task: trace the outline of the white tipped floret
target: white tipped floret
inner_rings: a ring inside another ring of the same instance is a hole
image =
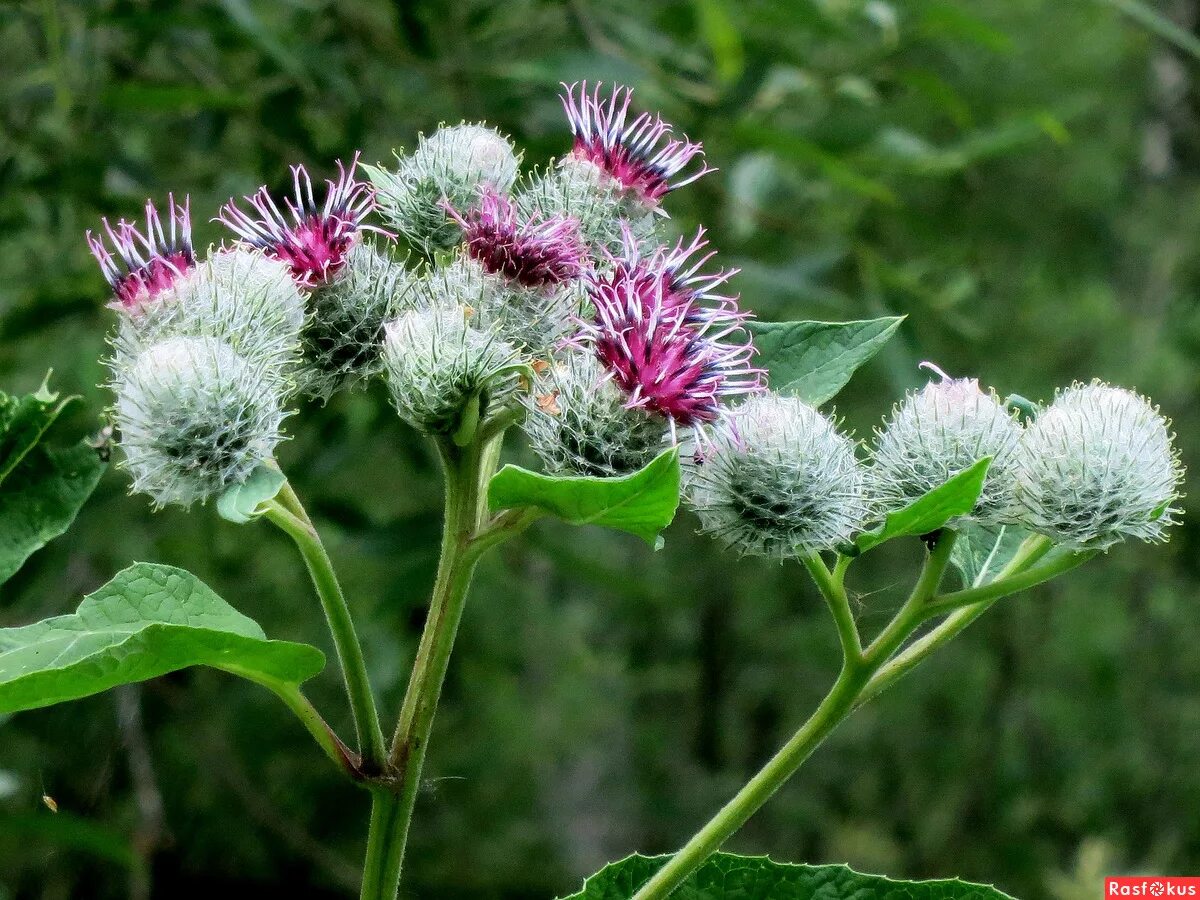
[[[646,466],[665,446],[665,430],[661,420],[641,409],[628,408],[626,395],[613,383],[593,354],[575,352],[552,364],[540,376],[526,402],[528,413],[523,426],[532,447],[549,473],[597,476],[614,476],[628,474]]]
[[[1024,525],[1062,544],[1076,548],[1105,548],[1128,537],[1150,542],[1165,540],[1167,527],[1175,522],[1179,511],[1172,506],[1179,498],[1183,474],[1168,421],[1144,398],[1128,390],[1096,382],[1086,385],[1076,384],[1060,392],[1052,405],[1045,409],[1027,429],[1021,447],[1017,495]]]
[[[485,125],[464,123],[456,126],[444,126],[429,136],[421,136],[414,152],[398,157],[395,172],[374,165],[363,167],[375,189],[379,211],[390,226],[403,234],[415,248],[428,255],[451,249],[461,241],[461,228],[446,212],[444,202],[459,211],[472,207],[483,187],[489,186],[500,192],[507,192],[516,180],[520,159],[509,139]]]
[[[992,458],[984,485],[970,518],[987,523],[1011,521],[1016,483],[1017,450],[1023,429],[1014,412],[1008,411],[993,390],[983,391],[975,379],[943,377],[940,381],[931,382],[898,405],[882,430],[877,431],[871,470],[872,490],[884,510],[896,509],[913,502],[986,457]]]
[[[403,264],[367,243],[358,243],[351,249],[345,266],[330,284],[314,289],[311,296],[312,314],[303,335],[304,349],[307,365],[303,380],[304,391],[313,397],[326,401],[340,387],[359,387],[382,370],[381,349],[386,323],[414,304],[414,286],[416,281]]]
[[[869,516],[864,469],[856,457],[854,441],[839,432],[834,422],[800,399],[765,394],[751,397],[738,407],[729,421],[710,431],[711,444],[702,457],[686,467],[685,499],[700,519],[701,529],[742,554],[781,558],[836,549],[862,529]]]
[[[424,308],[404,313],[386,326],[383,357],[394,403],[401,416],[421,432],[434,436],[456,436],[508,402],[517,387],[520,367],[516,350],[493,331],[478,329],[469,324],[470,312],[462,306]]]
[[[119,360],[133,360],[148,348],[172,337],[208,337],[227,344],[253,367],[266,372],[280,388],[291,381],[299,360],[301,331],[305,321],[305,301],[291,277],[288,266],[253,249],[240,246],[212,252],[206,260],[180,278],[137,313],[122,318],[114,343],[116,349],[114,368],[119,367]]]
[[[258,464],[271,458],[281,438],[280,426],[283,418],[279,400],[268,374],[239,356],[230,346],[210,337],[172,337],[147,349],[126,367],[114,385],[117,393],[115,415],[126,465],[133,479],[132,490],[148,494],[158,506],[174,504],[186,507],[203,501],[244,480]]]

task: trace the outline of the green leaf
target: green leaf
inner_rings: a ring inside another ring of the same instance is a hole
[[[324,657],[318,649],[304,644],[268,640],[256,622],[236,611],[191,573],[171,566],[137,563],[117,574],[110,582],[85,598],[76,612],[21,627],[0,629],[0,713],[36,708],[85,697],[122,684],[146,680],[190,666],[206,665],[244,677],[277,691],[307,680],[323,669]]]
[[[48,389],[49,372],[40,388],[33,394],[17,398],[0,392],[0,484],[21,463],[27,453],[40,442],[45,433],[68,405],[79,398],[72,396],[63,398]]]
[[[677,450],[673,448],[664,451],[640,471],[625,476],[609,478],[550,476],[508,464],[490,480],[488,495],[489,507],[493,510],[525,506],[534,507],[574,525],[594,524],[634,534],[655,546],[657,535],[672,522],[679,503],[680,487],[680,469]]]
[[[899,536],[928,534],[942,527],[952,518],[968,514],[973,508],[982,490],[991,458],[986,457],[905,507],[888,514],[883,524],[873,530],[859,535],[855,543],[861,553],[886,541]]]
[[[780,863],[765,857],[746,857],[725,853],[715,853],[671,895],[672,900],[1012,900],[1010,896],[990,886],[949,879],[922,881],[907,881],[860,873],[844,865],[811,865]],[[611,864],[585,881],[583,889],[562,900],[629,900],[643,884],[671,858],[667,855],[652,857],[635,855]]]
[[[843,322],[766,322],[750,321],[747,326],[758,351],[756,362],[767,370],[770,387],[778,393],[796,396],[815,406],[820,406],[838,393],[857,369],[876,354],[899,327],[904,317],[885,317],[880,319]]]
[[[957,538],[951,554],[951,562],[958,570],[966,587],[980,586],[993,580],[995,576],[1013,557],[1022,543],[1029,535],[1028,531],[1014,525],[986,525],[974,522],[966,522],[958,530]]]
[[[237,524],[245,524],[260,516],[263,511],[262,506],[276,496],[287,480],[281,470],[276,466],[263,463],[256,467],[244,482],[226,489],[219,497],[216,506],[219,515],[228,520]]]
[[[106,467],[96,448],[84,440],[72,447],[61,449],[38,446],[28,453],[22,462],[0,486],[0,584],[11,577],[35,551],[67,530],[94,489]]]

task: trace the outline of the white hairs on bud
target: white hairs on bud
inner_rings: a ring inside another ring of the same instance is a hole
[[[466,410],[477,403],[476,414],[482,417],[492,408],[506,404],[518,386],[518,352],[494,332],[473,327],[469,320],[470,311],[461,306],[427,308],[406,312],[386,326],[383,357],[394,403],[401,416],[421,432],[432,436],[451,436],[459,429]]]
[[[402,263],[367,243],[358,243],[350,251],[345,265],[332,282],[314,290],[311,295],[312,315],[303,335],[307,365],[302,386],[307,395],[325,401],[338,389],[360,387],[382,370],[381,348],[386,324],[406,309],[415,306],[414,293],[415,279]]]
[[[123,317],[113,342],[115,354],[109,365],[119,379],[121,363],[134,361],[142,352],[166,339],[178,336],[212,338],[227,345],[252,367],[267,374],[281,391],[293,381],[300,358],[300,334],[305,321],[305,300],[294,283],[287,265],[264,255],[261,251],[240,246],[216,251],[136,313]]]
[[[626,224],[639,240],[653,240],[657,216],[630,207],[631,202],[597,166],[570,155],[547,170],[529,175],[516,197],[517,209],[525,216],[537,215],[546,218],[556,215],[570,216],[578,222],[581,236],[590,246],[607,249],[614,254],[619,253],[623,245],[622,224]]]
[[[204,501],[232,485],[242,482],[258,464],[271,458],[281,438],[280,426],[284,416],[269,373],[239,356],[229,345],[210,337],[181,336],[170,338],[145,350],[123,370],[114,384],[117,394],[114,412],[127,467],[132,477],[132,491],[148,494],[158,506],[175,504],[186,507]]]
[[[986,457],[992,458],[981,494],[969,518],[989,524],[1012,521],[1016,483],[1017,453],[1023,429],[1014,412],[1009,412],[994,391],[982,391],[976,379],[942,377],[941,381],[931,382],[898,405],[882,430],[878,430],[872,455],[871,489],[884,510],[896,509],[913,502]]]
[[[711,447],[685,468],[685,501],[698,514],[702,530],[742,554],[782,558],[836,549],[862,529],[869,516],[864,469],[856,457],[854,441],[839,432],[834,422],[800,399],[765,393],[748,399],[735,410],[730,420],[710,432]]]
[[[509,191],[516,179],[521,160],[511,141],[496,130],[480,124],[463,123],[455,126],[443,126],[429,136],[420,136],[415,151],[398,157],[396,171],[368,165],[363,168],[374,187],[380,213],[390,226],[403,233],[413,246],[428,255],[451,249],[461,241],[461,227],[444,211],[443,200],[459,211],[473,206],[482,188],[488,185],[500,192]]]
[[[1166,528],[1177,520],[1173,503],[1179,499],[1183,473],[1168,422],[1146,399],[1128,390],[1095,382],[1087,385],[1076,384],[1059,392],[1053,404],[1043,410],[1027,429],[1021,447],[1017,494],[1024,524],[1062,544],[1076,548],[1106,548],[1128,537],[1150,542],[1166,540]]]
[[[645,466],[665,447],[665,430],[661,420],[641,409],[627,408],[627,396],[607,377],[604,369],[592,354],[575,352],[550,365],[538,379],[526,402],[528,413],[523,426],[532,447],[550,473],[606,477],[628,474]]]
[[[578,316],[585,301],[584,287],[580,280],[545,288],[524,287],[499,275],[487,273],[479,262],[460,254],[450,265],[430,271],[416,285],[417,304],[436,307],[463,306],[471,311],[473,324],[478,328],[496,331],[504,340],[533,357],[545,357],[573,328],[573,317]]]

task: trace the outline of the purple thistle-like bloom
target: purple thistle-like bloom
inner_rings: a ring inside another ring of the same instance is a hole
[[[382,229],[364,224],[365,219],[376,207],[375,191],[368,183],[355,180],[354,176],[360,154],[356,152],[349,167],[337,161],[338,181],[326,180],[327,191],[324,203],[319,205],[314,197],[311,179],[303,165],[292,166],[295,198],[284,198],[285,216],[264,185],[254,194],[244,198],[258,215],[257,219],[243,212],[232,199],[223,207],[217,219],[237,234],[240,239],[290,266],[293,278],[299,286],[311,288],[328,283],[343,268],[350,250],[362,231],[370,230],[393,237]]]
[[[589,96],[587,81],[570,85],[562,84],[566,92],[561,98],[574,138],[573,156],[594,164],[618,183],[623,189],[634,192],[649,205],[655,206],[666,193],[691,183],[714,169],[702,162],[700,168],[683,178],[673,181],[696,157],[704,157],[701,144],[673,138],[673,127],[658,116],[642,113],[627,123],[632,96],[632,89],[616,84],[607,99],[601,97],[602,82],[598,84]]]
[[[103,238],[86,231],[86,240],[116,298],[111,306],[134,312],[172,286],[176,280],[195,267],[196,261],[191,239],[190,198],[178,205],[170,193],[168,199],[169,225],[165,232],[158,212],[152,201],[148,200],[145,207],[146,225],[144,234],[132,223],[120,219],[114,229],[105,218],[101,220],[111,248],[105,246]]]
[[[462,215],[446,202],[442,206],[463,230],[468,256],[479,263],[486,272],[498,275],[529,288],[553,287],[578,278],[582,271],[586,250],[579,233],[578,223],[574,218],[558,215],[547,218],[534,215],[522,221],[511,198],[488,187],[482,191],[479,203]]]
[[[687,265],[693,254],[707,246],[701,231],[690,245],[659,249],[648,257],[642,257],[634,242],[627,237],[625,255],[613,263],[609,273],[588,275],[588,293],[596,312],[594,319],[583,323],[572,344],[590,347],[613,380],[629,397],[627,407],[644,409],[667,419],[674,438],[678,427],[690,427],[700,439],[703,427],[723,417],[725,399],[764,390],[762,371],[750,365],[755,351],[749,338],[729,339],[742,332],[747,315],[737,308],[736,298],[715,293],[734,272],[701,275],[698,270],[713,254]]]

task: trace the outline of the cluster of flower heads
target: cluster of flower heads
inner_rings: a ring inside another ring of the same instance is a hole
[[[740,552],[779,558],[842,548],[860,532],[985,458],[991,460],[982,492],[965,521],[1019,526],[1071,547],[1106,547],[1126,537],[1157,541],[1173,519],[1182,475],[1166,420],[1147,401],[1127,391],[1098,384],[1069,387],[1028,425],[975,380],[940,376],[898,403],[863,460],[836,422],[802,401],[769,393],[731,283],[736,270],[718,268],[703,228],[690,239],[666,239],[665,197],[711,171],[700,147],[654,114],[631,112],[631,90],[564,84],[563,104],[574,143],[557,164],[522,175],[520,155],[507,137],[479,123],[441,127],[390,168],[341,164],[319,200],[305,168],[292,167],[292,195],[277,201],[265,187],[219,211],[232,239],[199,257],[192,244],[189,203],[169,198],[166,219],[148,202],[143,227],[122,220],[87,238],[121,313],[110,362],[117,423],[134,486],[161,504],[200,502],[241,481],[274,453],[289,406],[299,393],[321,399],[383,371],[399,414],[420,431],[439,439],[468,440],[488,417],[522,412],[529,441],[551,472],[611,476],[640,469],[667,446],[680,446],[687,464],[685,497],[706,531]]]
[[[876,434],[865,463],[858,458],[853,441],[837,432],[836,423],[801,401],[769,394],[744,402],[704,459],[689,468],[687,497],[706,531],[742,553],[780,558],[843,549],[854,536],[987,458],[990,462],[979,497],[969,513],[947,523],[1011,527],[1046,536],[1068,549],[1104,549],[1127,538],[1161,541],[1175,514],[1183,474],[1166,419],[1147,401],[1133,392],[1099,383],[1072,385],[1026,424],[991,391],[982,390],[975,379],[951,378],[934,369],[938,377],[900,402]]]

